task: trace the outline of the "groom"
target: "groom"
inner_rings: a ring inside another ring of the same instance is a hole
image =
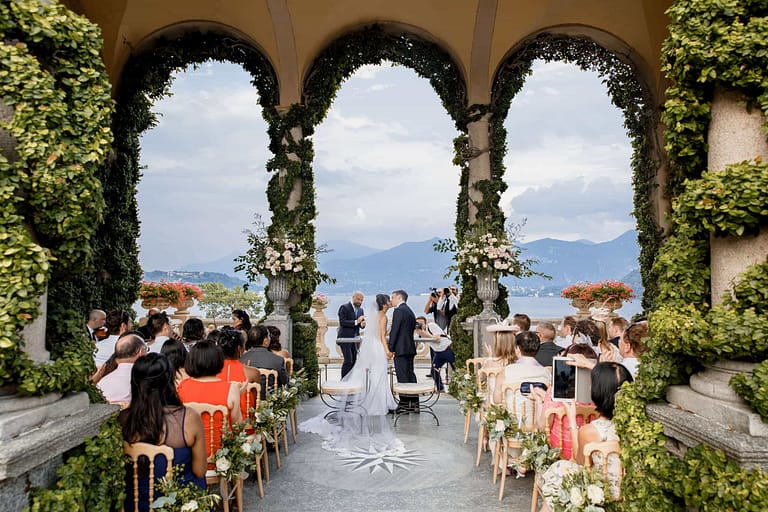
[[[417,381],[414,369],[414,360],[416,353],[416,346],[414,340],[414,332],[416,321],[414,313],[406,303],[408,296],[404,290],[397,290],[392,292],[391,301],[394,308],[388,344],[390,352],[394,353],[394,365],[398,383],[416,383]],[[401,395],[400,400],[400,407],[409,410],[418,410],[418,397],[414,395]]]
[[[360,329],[366,327],[364,312],[362,305],[364,297],[362,292],[356,291],[353,295],[350,302],[342,305],[338,310],[339,326],[337,332],[337,338],[354,338],[360,335]],[[342,379],[352,368],[356,361],[358,348],[355,343],[339,343],[343,356],[343,362],[341,370]]]

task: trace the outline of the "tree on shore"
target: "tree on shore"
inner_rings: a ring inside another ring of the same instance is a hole
[[[251,318],[255,318],[262,314],[263,308],[264,297],[263,293],[245,290],[242,286],[236,286],[232,288],[227,288],[220,283],[202,283],[200,286],[204,293],[204,297],[199,300],[199,306],[208,318],[217,319],[224,318],[228,318],[233,310],[238,309],[246,311]]]

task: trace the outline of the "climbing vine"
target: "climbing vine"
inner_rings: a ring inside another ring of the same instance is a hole
[[[64,392],[85,389],[93,366],[89,351],[84,352],[82,328],[75,335],[66,327],[79,319],[78,313],[58,304],[51,307],[52,316],[59,322],[48,321],[47,340],[55,361],[50,365],[34,365],[21,350],[20,331],[38,316],[38,299],[48,287],[52,298],[62,276],[81,272],[93,261],[92,237],[104,207],[96,169],[105,158],[112,139],[109,122],[112,111],[111,90],[100,56],[102,43],[98,27],[58,4],[33,0],[4,0],[0,4],[0,95],[5,112],[0,118],[0,130],[8,134],[16,147],[5,147],[0,155],[0,209],[0,242],[0,284],[0,385],[16,384],[21,394],[41,394],[53,391]]]
[[[623,481],[623,493],[627,510],[762,510],[768,497],[765,474],[758,469],[747,470],[726,459],[723,453],[703,446],[687,450],[683,461],[666,452],[662,425],[651,422],[645,411],[645,403],[662,399],[667,386],[685,382],[701,363],[723,358],[759,361],[752,377],[735,376],[730,385],[768,421],[766,362],[768,351],[768,327],[764,286],[768,281],[768,263],[762,262],[748,268],[737,279],[731,296],[724,297],[722,305],[710,306],[709,240],[711,236],[751,236],[767,224],[768,210],[760,193],[768,183],[768,166],[759,161],[736,163],[719,172],[706,172],[707,153],[706,138],[714,89],[735,89],[747,97],[747,106],[758,106],[764,113],[768,112],[768,18],[764,2],[690,0],[674,2],[668,11],[671,22],[668,37],[663,46],[663,70],[671,81],[663,113],[670,164],[667,192],[674,197],[671,225],[672,234],[661,248],[655,266],[660,282],[657,310],[650,315],[649,351],[644,354],[636,382],[623,388],[614,417],[620,437],[631,441],[621,455],[626,471],[635,477]]]

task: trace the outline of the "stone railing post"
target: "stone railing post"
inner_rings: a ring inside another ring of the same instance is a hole
[[[323,310],[328,306],[314,302],[311,307],[315,310],[312,317],[316,322],[318,326],[316,341],[316,347],[318,359],[324,358],[326,359],[330,356],[330,352],[325,342],[325,336],[328,330],[328,319]]]

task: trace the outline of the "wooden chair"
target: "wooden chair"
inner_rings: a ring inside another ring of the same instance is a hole
[[[289,413],[289,418],[291,430],[291,436],[293,444],[297,443],[296,442],[296,435],[298,422],[297,413],[297,407],[293,407]],[[294,361],[292,358],[285,358],[286,371],[289,377],[289,378],[293,375]]]
[[[288,455],[287,424],[286,420],[283,420],[280,425],[276,425],[273,433],[275,452],[276,464],[277,468],[281,468],[281,461],[279,451],[279,441],[282,436],[285,454]],[[265,393],[267,397],[272,393],[276,392],[279,384],[278,379],[278,370],[256,367],[264,379]],[[266,441],[264,441],[264,445],[266,448]],[[272,383],[270,385],[270,378]]]
[[[258,409],[260,402],[260,395],[261,385],[256,382],[248,382],[244,392],[246,398],[246,402],[250,405],[247,411],[244,411],[243,416],[246,421],[250,424],[253,416],[250,412],[251,408]],[[256,460],[256,472],[260,498],[264,497],[262,477],[262,464],[267,482],[269,482],[269,470],[266,451],[266,444],[263,437],[261,441],[263,451],[255,456]],[[249,442],[255,441],[256,434],[252,434],[249,438]],[[245,428],[251,428],[250,425]]]
[[[468,373],[476,374],[484,362],[485,362],[486,358],[473,358],[471,359],[467,359],[465,362],[466,369]],[[466,444],[468,440],[468,436],[470,428],[472,412],[471,410],[467,410],[465,414],[464,427],[464,444]]]
[[[537,430],[536,423],[536,402],[522,396],[519,392],[521,382],[515,382],[511,383],[504,383],[501,388],[502,392],[503,402],[506,408],[519,422],[519,427],[522,432],[532,432]],[[494,484],[496,481],[496,477],[498,473],[498,468],[502,467],[501,476],[501,481],[499,493],[499,500],[502,501],[507,477],[506,469],[509,463],[509,453],[511,449],[522,449],[521,439],[512,439],[504,437],[496,448],[494,459]]]
[[[563,418],[567,418],[565,406],[560,406],[546,411],[545,419],[546,421],[546,436],[552,447],[563,449],[565,430],[563,424]],[[584,423],[588,423],[600,416],[594,406],[576,405],[576,417],[583,417]],[[539,480],[540,475],[536,474],[534,478],[531,512],[535,512],[537,508],[540,491]],[[551,432],[552,427],[556,421],[560,423],[560,435],[552,441]],[[568,460],[574,460],[573,449]],[[570,429],[568,434],[570,436]]]
[[[487,433],[484,425],[482,419],[486,409],[493,404],[493,393],[497,382],[501,382],[505,369],[504,365],[499,367],[485,368],[478,369],[476,376],[478,390],[485,393],[486,399],[480,410],[481,419],[478,423],[478,442],[476,462],[476,466],[479,466],[482,453],[485,449],[485,436]]]
[[[205,433],[206,439],[206,451],[209,467],[212,463],[215,467],[215,456],[216,452],[220,447],[216,446],[214,433],[218,430],[220,431],[229,425],[229,411],[227,407],[223,405],[216,405],[204,403],[189,402],[184,405],[195,410],[203,417],[207,415],[209,418],[209,426]],[[224,512],[229,512],[229,496],[228,481],[217,474],[215,469],[208,469],[205,476],[207,485],[219,484],[222,500]],[[235,496],[238,509],[239,512],[244,512],[243,505],[243,482],[242,478],[238,477],[233,489]]]
[[[154,479],[155,461],[156,457],[161,456],[165,457],[167,466],[165,476],[167,478],[171,478],[174,455],[173,447],[163,445],[155,445],[138,442],[133,444],[124,442],[124,452],[132,459],[133,475],[133,499],[134,507],[133,512],[139,512],[139,487],[138,462],[140,457],[146,457],[149,462],[149,474],[148,481],[149,485],[148,506],[154,501]]]
[[[623,469],[620,456],[621,453],[619,440],[611,440],[613,441],[592,442],[585,445],[582,450],[585,460],[585,467],[599,469],[605,478],[609,483],[609,487],[614,500],[620,499],[620,492],[623,475]],[[611,482],[608,471],[609,465],[609,460],[616,460],[618,465],[618,480],[615,482]],[[595,468],[595,454],[600,454],[600,468]]]

